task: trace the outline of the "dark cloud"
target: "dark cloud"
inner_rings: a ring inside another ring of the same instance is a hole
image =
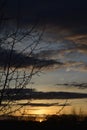
[[[38,54],[34,55],[31,57],[26,56],[22,54],[17,54],[17,52],[13,51],[12,59],[10,65],[13,66],[28,67],[32,65],[34,65],[37,67],[46,67],[50,66],[52,67],[56,64],[59,68],[64,67],[69,68],[70,66],[70,70],[74,70],[75,69],[81,71],[86,71],[87,69],[87,65],[84,63],[87,63],[86,58],[82,58],[87,56],[82,54],[87,54],[87,10],[86,5],[87,7],[87,2],[83,0],[70,0],[56,0],[52,1],[46,0],[48,1],[32,0],[20,0],[18,4],[18,0],[8,0],[8,1],[5,6],[6,10],[7,11],[3,13],[7,16],[10,15],[19,19],[25,24],[26,22],[29,23],[29,22],[34,23],[31,21],[35,21],[35,19],[39,19],[41,23],[50,25],[47,29],[50,31],[46,33],[45,38],[45,42],[52,42],[54,45],[56,49],[52,48],[50,49],[52,50],[46,50],[38,52]],[[2,51],[4,52],[0,52],[0,66],[6,66],[8,62],[9,56],[9,51]],[[61,46],[57,47],[56,47],[54,43],[56,43],[57,46],[58,44],[58,38]],[[63,45],[61,41],[61,40],[65,43]],[[51,46],[51,44],[48,45]]]
[[[87,93],[82,93],[68,92],[41,92],[33,90],[27,89],[21,89],[23,90],[19,89],[8,89],[6,90],[5,90],[3,98],[4,98],[4,100],[9,98],[11,100],[18,100],[22,99],[20,100],[25,99],[75,99],[78,98],[76,99],[83,98],[87,98]]]
[[[66,68],[66,71],[86,71],[87,69],[87,64],[86,66],[87,62],[86,57],[87,57],[86,44],[85,45],[78,43],[78,44],[74,42],[70,42],[67,40],[62,41],[64,42],[57,42],[54,44],[55,43],[50,43],[47,50],[47,47],[45,51],[45,49],[35,54],[34,55],[34,56],[39,58],[41,59],[45,58],[43,59],[50,59],[55,60],[61,63],[59,66],[59,64],[55,66],[51,66],[53,67],[50,69],[55,69]],[[49,47],[50,45],[50,49]],[[55,46],[52,46],[53,45]]]
[[[80,89],[87,89],[87,83],[78,83],[72,82],[74,83],[70,83],[60,84],[55,84],[58,85],[62,85],[72,87],[76,87]]]
[[[16,105],[27,106],[40,107],[44,107],[57,106],[70,106],[72,104],[68,103],[61,104],[57,103],[19,103],[17,104],[12,104],[14,107]],[[2,106],[5,106],[7,104],[3,103]],[[37,109],[31,109],[34,110],[39,110]]]
[[[27,105],[31,106],[35,107],[33,106],[37,107],[41,107],[39,106],[44,107],[57,106],[68,106],[72,105],[68,103],[64,104],[54,103],[28,103],[30,104],[26,103],[21,104],[23,103],[21,103],[17,105],[29,106]]]
[[[32,66],[32,65],[38,68],[39,67],[45,67],[55,64],[61,64],[61,62],[58,62],[54,60],[51,60],[39,59],[32,57],[27,56],[21,53],[18,53],[14,50],[13,50],[11,55],[11,50],[7,50],[2,48],[0,48],[0,65],[1,67],[5,67],[8,66],[9,63],[10,67],[18,67],[19,68]]]
[[[21,103],[17,105],[22,105],[26,106],[30,105],[28,106],[36,106],[39,107],[37,106],[46,107],[55,106],[59,106],[59,104],[57,103],[22,103],[24,104]]]

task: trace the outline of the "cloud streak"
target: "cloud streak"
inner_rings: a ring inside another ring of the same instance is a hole
[[[80,89],[87,89],[87,83],[78,83],[72,82],[74,83],[69,83],[61,84],[57,84],[55,85],[60,85],[61,86],[62,85],[70,87],[76,87]]]
[[[55,64],[61,64],[61,62],[58,62],[54,60],[48,60],[50,59],[46,60],[44,59],[40,59],[33,57],[27,56],[21,53],[17,53],[14,49],[10,58],[11,50],[8,50],[0,48],[0,65],[1,67],[5,67],[9,65],[7,64],[10,64],[10,67],[14,67],[21,68],[25,67],[34,66],[37,68],[41,67],[45,67]]]
[[[87,93],[82,93],[68,92],[54,92],[56,91],[52,92],[43,92],[37,91],[30,89],[26,89],[20,90],[22,89],[19,90],[15,89],[17,90],[13,89],[8,89],[10,90],[5,90],[3,99],[6,100],[9,98],[9,100],[15,100],[30,99],[76,99],[83,98],[87,98]]]

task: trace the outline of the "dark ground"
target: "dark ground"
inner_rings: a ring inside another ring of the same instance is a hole
[[[10,130],[14,129],[13,130],[19,129],[19,130],[23,129],[26,130],[30,129],[28,130],[34,130],[32,129],[37,130],[35,129],[41,130],[52,129],[57,130],[55,129],[59,130],[63,130],[66,129],[70,130],[71,129],[75,130],[76,129],[87,130],[87,116],[85,117],[78,116],[74,115],[66,115],[58,116],[54,115],[52,116],[47,118],[47,120],[42,122],[32,121],[30,121],[26,120],[28,121],[23,120],[11,119],[0,120],[0,130],[7,129],[5,130],[10,129],[8,130],[12,129]]]

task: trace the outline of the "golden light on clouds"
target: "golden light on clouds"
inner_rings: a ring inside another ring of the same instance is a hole
[[[82,44],[87,45],[87,34],[76,34],[68,36],[64,39],[66,39],[69,40],[73,42]]]
[[[33,114],[40,115],[42,115],[46,113],[46,109],[42,108],[40,108],[36,110],[33,110]]]
[[[67,114],[81,114],[85,115],[87,114],[87,110],[86,107],[87,109],[87,104],[85,103],[87,100],[85,99],[70,99],[68,100],[69,106],[67,103],[64,107],[65,101],[66,100],[58,100],[60,99],[56,100],[60,102],[58,102],[59,104],[60,105],[54,104],[56,105],[47,106],[43,105],[45,103],[43,103],[44,101],[47,105],[47,101],[48,103],[57,102],[54,100],[42,100],[42,105],[43,106],[34,105],[36,106],[30,105],[32,106],[27,105],[29,106],[25,106],[18,111],[12,114],[15,116],[21,116],[29,120],[29,119],[34,120],[41,122],[47,119],[46,117],[50,115],[54,115],[58,114],[56,115]],[[37,100],[38,103],[36,104],[41,103],[41,100]],[[14,105],[13,108],[14,110]],[[35,102],[34,100],[33,102]]]

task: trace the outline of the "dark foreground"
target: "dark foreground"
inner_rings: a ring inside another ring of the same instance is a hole
[[[30,121],[26,120],[28,121],[23,120],[11,119],[0,120],[0,130],[7,129],[12,130],[12,129],[16,130],[17,129],[22,130],[20,129],[29,130],[44,130],[48,129],[49,130],[49,129],[60,130],[64,130],[64,129],[68,130],[72,129],[74,130],[76,129],[87,130],[87,117],[83,117],[74,115],[65,115],[59,116],[53,115],[55,116],[48,117],[46,121],[40,122],[34,121]]]

